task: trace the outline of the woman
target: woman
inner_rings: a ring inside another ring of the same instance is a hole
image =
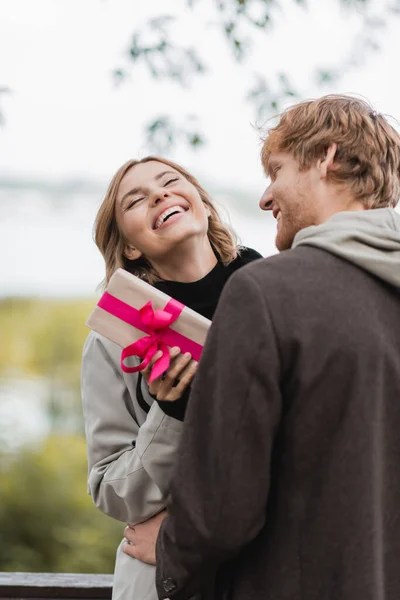
[[[208,318],[212,319],[222,288],[231,274],[245,264],[262,256],[253,250],[238,247],[233,234],[222,222],[210,198],[194,177],[178,165],[162,158],[150,156],[139,161],[131,160],[122,166],[112,180],[97,216],[94,238],[105,260],[106,270],[105,284],[117,268],[122,267]],[[85,344],[82,369],[82,393],[87,442],[89,469],[88,487],[96,506],[111,517],[130,524],[146,521],[164,509],[170,475],[179,441],[189,388],[197,366],[190,356],[178,356],[178,349],[171,349],[172,362],[168,373],[147,387],[149,368],[142,374],[126,374],[119,368],[121,348],[92,331]],[[123,553],[120,546],[117,553],[113,595],[114,599],[139,600],[157,599],[154,568],[135,560]]]

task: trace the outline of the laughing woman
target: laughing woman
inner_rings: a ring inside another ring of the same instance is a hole
[[[148,157],[139,161],[131,160],[120,168],[111,182],[97,216],[95,232],[96,243],[105,259],[106,283],[117,268],[124,268],[211,320],[221,292],[230,275],[243,265],[260,257],[256,251],[238,246],[232,232],[223,224],[211,199],[195,178],[180,166],[162,158]],[[165,378],[154,381],[148,388],[148,369],[142,374],[125,374],[120,368],[120,347],[91,331],[84,346],[82,372],[82,394],[87,442],[89,470],[89,491],[97,507],[108,515],[125,523],[134,525],[150,519],[164,510],[169,481],[179,441],[189,389],[197,364],[188,356],[177,357],[179,350],[172,349],[172,364]],[[114,600],[157,600],[155,585],[155,569],[124,554],[120,546],[117,553],[113,593]]]

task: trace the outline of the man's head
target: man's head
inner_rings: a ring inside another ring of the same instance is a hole
[[[307,226],[321,224],[334,214],[341,211],[370,209],[396,206],[400,192],[400,136],[384,117],[376,112],[364,101],[352,97],[329,95],[316,100],[300,103],[286,110],[281,116],[277,126],[269,130],[263,144],[261,156],[263,168],[272,181],[261,198],[260,207],[264,210],[272,210],[278,221],[276,244],[279,251],[290,248],[297,232]]]

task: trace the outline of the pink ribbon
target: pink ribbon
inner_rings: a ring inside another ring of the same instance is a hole
[[[153,365],[150,378],[150,383],[161,376],[170,367],[170,360],[169,347],[178,346],[182,353],[189,352],[195,360],[199,361],[202,350],[202,346],[178,332],[170,329],[170,325],[178,319],[185,306],[172,298],[162,310],[154,310],[150,301],[138,310],[105,291],[98,303],[99,307],[134,327],[148,334],[122,350],[121,357],[121,367],[124,372],[131,373],[143,370],[149,363],[157,351],[161,350],[162,355]],[[132,356],[137,356],[142,359],[141,363],[134,367],[129,367],[124,364],[124,360]]]

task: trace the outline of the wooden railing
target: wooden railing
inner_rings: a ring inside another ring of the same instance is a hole
[[[0,572],[0,598],[15,599],[23,600],[28,598],[31,599],[55,599],[59,598],[71,600],[89,599],[94,600],[102,600],[111,598],[113,575],[77,574],[58,574],[47,573],[43,574],[33,573],[16,573]]]

